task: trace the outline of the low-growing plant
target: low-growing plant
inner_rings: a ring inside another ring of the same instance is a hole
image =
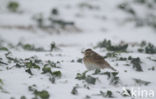
[[[10,52],[6,53],[5,55],[8,60],[8,64],[12,63],[16,64],[14,66],[10,67],[10,69],[14,67],[21,68],[21,67],[25,67],[27,69],[25,71],[31,75],[33,75],[32,71],[30,70],[33,69],[40,69],[40,68],[39,64],[43,64],[41,63],[43,62],[35,57],[33,57],[22,59],[18,58],[20,59],[12,57]]]
[[[44,90],[40,91],[36,90],[34,91],[35,97],[40,97],[42,99],[49,99],[50,95],[49,95],[48,91]]]
[[[82,8],[95,9],[99,9],[99,7],[88,3],[89,2],[83,2],[79,4],[79,7]]]
[[[85,81],[90,84],[95,84],[96,82],[96,78],[89,75],[87,77],[86,75]]]
[[[104,39],[103,41],[98,43],[96,47],[103,48],[105,48],[110,51],[122,52],[126,52],[127,48],[128,48],[128,44],[122,44],[116,45],[112,45],[111,41],[109,40]]]
[[[4,83],[2,79],[0,77],[0,92],[7,93],[7,94],[10,93],[3,88]]]
[[[104,48],[102,47],[107,48],[107,46],[111,46],[111,41],[109,40],[104,39],[104,40],[98,43],[96,47],[97,47]]]
[[[58,15],[59,13],[58,9],[57,8],[53,8],[51,12],[53,16],[54,15]]]
[[[51,68],[47,66],[44,66],[42,69],[43,73],[42,71],[43,74],[48,73],[52,74]]]
[[[133,64],[133,68],[137,71],[143,71],[143,70],[141,66],[141,62],[140,58],[136,57],[138,58],[132,58],[131,63]]]
[[[121,3],[123,4],[119,4],[118,7],[119,8],[124,11],[129,13],[133,15],[137,15],[136,14],[132,7],[130,7],[128,3]]]
[[[138,27],[148,26],[149,27],[155,30],[156,30],[156,17],[155,13],[152,12],[155,11],[155,7],[156,3],[155,0],[132,0],[130,1],[125,1],[122,3],[118,5],[118,8],[127,13],[131,13],[130,14],[129,16],[125,18],[125,22],[131,22],[133,21],[135,26]],[[140,16],[140,14],[139,10],[136,9],[136,6],[141,7],[143,7],[146,11],[147,12],[143,12],[143,16]],[[138,5],[135,5],[136,4]]]
[[[102,73],[101,72],[101,70],[100,69],[96,69],[94,73],[92,74],[94,75]]]
[[[63,29],[67,26],[74,26],[76,24],[72,21],[67,21],[59,19],[49,18],[50,22],[51,22],[52,26],[56,26],[54,25],[58,26]]]
[[[155,69],[155,67],[153,66],[150,68],[147,69],[150,70],[154,71]]]
[[[48,91],[44,90],[40,91],[37,90],[36,85],[33,85],[28,87],[29,91],[33,92],[34,96],[34,98],[32,99],[38,99],[38,97],[41,99],[49,99],[50,95],[49,95]]]
[[[75,31],[73,32],[78,31],[80,31],[80,29],[76,26],[74,21],[67,21],[63,19],[60,18],[59,20],[57,17],[59,14],[59,12],[57,8],[53,8],[49,15],[51,16],[48,17],[44,17],[44,14],[42,13],[37,14],[33,16],[33,20],[35,21],[37,25],[40,29],[49,33],[54,33],[52,32],[57,33],[59,33],[63,31]]]
[[[91,96],[87,95],[86,94],[85,99],[91,99]]]
[[[50,45],[50,51],[52,51],[57,48],[55,42],[52,42]]]
[[[26,67],[26,68],[30,69],[34,68],[35,69],[40,69],[40,66],[38,65],[34,62],[33,63],[30,59],[30,61],[25,63]]]
[[[124,57],[120,57],[119,60],[122,61],[126,61],[128,59]]]
[[[76,95],[78,94],[77,86],[74,86],[71,92],[71,94]]]
[[[3,83],[2,79],[0,79],[0,90],[4,88],[2,88]]]
[[[11,56],[11,52],[7,52],[5,55],[5,56],[8,60],[8,63],[15,62],[13,63],[18,63],[20,61],[18,59]]]
[[[140,47],[138,48],[138,52],[144,53],[142,52],[149,54],[155,54],[156,52],[156,46],[155,46],[151,43],[147,43],[146,41],[142,41],[140,44]]]
[[[30,75],[34,75],[33,74],[30,68],[29,68],[24,71],[30,74]]]
[[[61,71],[53,71],[52,72],[51,67],[45,66],[42,68],[43,73],[42,71],[43,74],[48,73],[55,77],[61,77],[62,75]]]
[[[7,6],[7,7],[9,10],[9,11],[13,12],[17,12],[17,11],[19,7],[19,3],[15,1],[10,1]]]
[[[107,77],[110,81],[110,84],[116,85],[120,83],[120,78],[119,80],[118,72],[105,72],[100,74],[105,75],[107,75]]]
[[[156,48],[153,44],[149,43],[148,44],[145,48],[145,52],[149,54],[155,54],[156,52]]]
[[[36,14],[33,18],[35,22],[36,22],[38,27],[43,28],[44,26],[44,18],[43,13],[38,13],[40,14]]]
[[[39,63],[40,64],[43,62],[35,57],[29,57],[31,58],[27,58],[23,60],[20,61],[22,62],[17,63],[20,65],[18,66],[24,65],[26,68],[25,72],[30,73],[28,74],[33,75],[32,71],[30,70],[33,69],[40,69]],[[16,65],[17,67],[17,64]]]
[[[106,98],[114,98],[112,91],[108,90],[106,92],[100,91],[100,94],[98,94]]]
[[[2,64],[5,65],[9,65],[7,63],[3,62],[3,60],[4,59],[0,58],[0,65]]]
[[[82,58],[78,58],[77,61],[78,63],[82,63]]]
[[[148,81],[146,81],[139,79],[134,78],[133,80],[134,80],[136,84],[141,85],[145,85],[146,86],[152,83]]]
[[[134,0],[134,2],[141,3],[145,3],[147,1],[145,0]]]
[[[76,78],[74,79],[82,80],[86,78],[86,73],[88,72],[87,71],[83,72],[81,75],[81,73],[77,73]]]
[[[27,99],[26,96],[21,96],[20,99]]]
[[[81,74],[79,73],[78,72],[75,79],[82,80],[83,80],[90,84],[95,84],[96,82],[96,78],[89,75],[87,75],[85,74],[89,71],[86,71]]]
[[[141,61],[139,57],[135,58],[132,58],[130,55],[128,58],[124,57],[119,57],[119,59],[117,60],[124,61],[130,61],[133,66],[133,70],[134,69],[137,71],[143,71],[141,64]]]
[[[53,68],[59,68],[61,67],[57,65],[61,62],[57,61],[59,62],[55,62],[48,60],[44,66],[49,66]]]
[[[56,80],[55,77],[49,77],[49,81],[53,84],[54,84]]]
[[[18,46],[25,50],[32,51],[46,51],[44,48],[40,47],[35,47],[35,45],[31,44],[24,44],[20,42],[19,42],[17,46]]]
[[[9,51],[8,48],[4,47],[0,47],[0,51]]]
[[[10,61],[16,64],[15,66],[19,68],[21,67],[25,67],[26,68],[25,72],[29,73],[30,75],[34,75],[33,74],[31,69],[40,69],[41,67],[40,65],[44,66],[42,68],[42,72],[43,74],[48,73],[55,77],[61,77],[62,75],[61,71],[52,71],[51,68],[60,68],[60,67],[56,65],[60,63],[61,62],[56,62],[56,63],[52,61],[48,60],[47,62],[43,62],[43,61],[34,56],[29,58],[21,59],[19,59],[11,57],[11,53],[9,52],[5,54],[6,58]],[[0,63],[2,63],[1,61],[0,59]]]
[[[107,57],[113,58],[118,56],[118,53],[114,52],[109,52],[103,57],[105,58],[109,58]]]
[[[54,71],[53,70],[52,75],[56,77],[61,77],[62,75],[61,71]]]

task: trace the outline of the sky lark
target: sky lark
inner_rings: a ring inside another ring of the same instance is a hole
[[[117,70],[110,66],[110,64],[106,61],[105,61],[103,57],[97,53],[95,52],[91,49],[86,49],[84,52],[84,54],[83,61],[85,65],[88,70],[99,69],[103,69],[108,68],[114,70],[112,71],[116,71]]]

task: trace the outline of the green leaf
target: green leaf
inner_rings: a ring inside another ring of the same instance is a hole
[[[16,12],[19,6],[18,2],[12,1],[10,1],[7,6],[8,9],[12,12]]]
[[[133,64],[133,68],[137,71],[143,71],[142,67],[141,66],[141,62],[140,58],[132,58],[131,63]]]
[[[40,47],[35,47],[35,45],[31,44],[24,44],[20,42],[19,41],[18,46],[19,46],[25,50],[32,51],[46,51],[44,48]]]
[[[26,66],[27,68],[31,68],[40,69],[40,67],[36,64],[31,61],[30,62],[26,62]]]
[[[4,51],[8,51],[8,48],[4,47],[0,47],[0,50]]]
[[[54,84],[56,79],[54,78],[56,77],[50,77],[49,79],[52,84]]]
[[[76,95],[78,94],[77,87],[73,87],[73,90],[72,88],[71,94]]]
[[[50,51],[54,51],[52,50],[56,49],[56,45],[55,42],[52,42],[50,45]]]
[[[100,73],[102,71],[100,69],[96,69],[94,73],[93,74],[95,75]]]
[[[105,72],[102,74],[107,75],[108,79],[110,79],[111,75],[111,73],[109,72]]]
[[[104,39],[103,41],[98,43],[96,47],[103,48],[105,48],[110,51],[122,52],[126,52],[127,48],[128,48],[128,44],[122,44],[116,45],[112,45],[110,40],[108,40]]]
[[[58,9],[57,8],[53,8],[51,12],[53,15],[58,15],[59,13]]]
[[[52,61],[49,60],[48,60],[46,65],[45,63],[45,66],[49,66],[48,65],[55,68],[60,68],[60,67],[56,65],[58,64]]]
[[[153,44],[149,43],[145,48],[145,52],[149,54],[153,54],[156,53],[156,48]]]
[[[91,76],[87,76],[85,80],[87,83],[91,84],[95,84],[96,82],[96,78],[95,78]]]
[[[100,95],[102,95],[104,97],[109,98],[113,98],[114,97],[112,91],[108,90],[107,92],[100,91]]]
[[[113,94],[109,89],[106,93],[106,97],[113,98]]]
[[[34,48],[34,46],[29,44],[25,44],[24,46],[23,44],[23,49],[28,50],[33,50]]]
[[[34,83],[33,85],[28,87],[29,92],[30,91],[33,91],[33,93],[36,89],[36,85]]]
[[[146,86],[150,84],[152,82],[146,81],[139,79],[134,78],[133,80],[138,84],[141,85],[145,85]]]
[[[24,96],[21,96],[20,99],[28,99]]]
[[[107,75],[108,78],[106,79],[110,79],[110,83],[114,85],[118,84],[120,81],[120,80],[118,76],[118,72],[105,72],[101,74],[106,75]]]
[[[49,99],[50,95],[49,95],[48,91],[44,90],[40,91],[36,90],[34,92],[35,95],[40,97],[42,99]]]
[[[82,63],[82,58],[78,58],[80,59],[77,59],[77,62]]]
[[[61,71],[55,71],[51,73],[53,74],[52,75],[56,77],[61,77],[62,75]]]
[[[0,80],[0,84],[3,84],[3,82],[1,78]]]
[[[86,75],[87,71],[83,72],[82,74],[78,73],[77,74],[75,79],[82,80],[86,78]]]
[[[24,71],[28,73],[31,75],[33,75],[30,68]]]
[[[46,66],[45,65],[42,69],[43,72],[41,73],[48,73],[52,74],[51,68]]]

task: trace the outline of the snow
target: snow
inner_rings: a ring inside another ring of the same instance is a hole
[[[125,1],[123,0],[85,0],[79,0],[75,1],[71,0],[17,0],[20,5],[20,11],[16,13],[9,12],[7,9],[0,9],[0,38],[15,45],[21,42],[33,44],[38,47],[42,47],[49,51],[50,45],[54,41],[60,50],[55,50],[51,52],[42,52],[19,50],[11,49],[12,55],[14,57],[23,59],[33,57],[31,56],[36,56],[44,62],[50,60],[55,62],[60,61],[60,68],[55,70],[60,70],[62,73],[62,77],[57,79],[55,84],[52,84],[49,80],[49,74],[41,74],[41,70],[33,70],[34,75],[32,76],[25,72],[25,68],[18,68],[6,69],[7,66],[3,64],[0,64],[0,79],[2,79],[3,83],[2,87],[7,93],[0,91],[0,99],[10,99],[12,96],[16,99],[20,99],[21,96],[26,96],[27,99],[31,99],[34,95],[28,90],[28,86],[36,84],[38,90],[47,90],[50,95],[50,99],[85,99],[86,95],[91,96],[91,99],[103,99],[104,97],[100,96],[100,91],[106,92],[108,90],[112,90],[115,99],[123,99],[125,98],[130,99],[130,97],[124,97],[117,92],[123,92],[122,87],[135,88],[140,88],[144,90],[152,90],[156,93],[156,79],[154,76],[156,73],[155,71],[151,71],[147,70],[153,66],[156,68],[156,62],[150,60],[146,57],[151,57],[156,60],[156,54],[138,53],[133,47],[127,49],[131,52],[127,53],[122,53],[118,56],[126,57],[131,56],[135,58],[139,56],[142,62],[141,65],[143,69],[143,72],[137,72],[132,68],[132,64],[129,66],[123,66],[130,63],[129,61],[118,61],[113,58],[106,58],[107,61],[115,68],[119,71],[118,75],[121,81],[119,85],[115,86],[110,84],[109,81],[105,75],[91,75],[95,71],[90,71],[86,74],[98,78],[95,85],[89,84],[82,80],[75,79],[77,73],[83,73],[86,69],[83,63],[77,62],[77,58],[78,59],[83,57],[82,51],[88,48],[94,48],[99,41],[106,39],[111,40],[113,44],[118,44],[122,41],[129,43],[139,43],[144,40],[153,44],[156,45],[156,34],[154,30],[147,26],[141,27],[136,27],[134,22],[130,22],[126,24],[122,21],[129,15],[117,8],[117,5]],[[78,32],[73,32],[63,31],[59,34],[55,32],[51,33],[44,31],[37,27],[32,17],[39,13],[43,13],[45,18],[49,17],[52,8],[58,8],[60,14],[59,18],[69,21],[74,21],[76,26],[82,31]],[[134,82],[134,78],[141,79],[152,83],[147,86],[139,86]],[[99,8],[97,9],[90,9],[86,7],[82,8],[78,7],[82,3],[86,3]],[[19,29],[13,26],[29,26],[33,25],[35,30],[33,31],[25,29]],[[107,50],[96,48],[95,51],[104,56],[107,52]],[[77,85],[78,83],[78,94],[76,95],[71,94],[72,88]],[[0,51],[0,58],[3,58],[4,62],[8,61],[5,57],[6,52],[4,51]],[[4,0],[2,0],[0,6],[10,1],[4,2]],[[138,5],[137,10],[139,11],[143,7]],[[10,26],[14,28],[5,28],[2,26]],[[88,85],[90,89],[85,88],[84,85]],[[14,65],[10,63],[8,67],[12,67]],[[153,97],[148,99],[155,99],[156,95]],[[142,99],[139,96],[134,99]],[[106,72],[108,70],[102,70],[102,72]],[[75,62],[71,62],[73,59]],[[142,97],[145,99],[148,97]]]

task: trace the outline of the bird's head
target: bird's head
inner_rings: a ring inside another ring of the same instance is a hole
[[[87,49],[83,52],[85,56],[92,56],[93,52],[93,50],[91,49]]]

